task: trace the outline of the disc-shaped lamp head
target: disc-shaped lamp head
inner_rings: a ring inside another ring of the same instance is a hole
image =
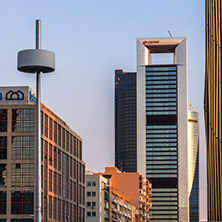
[[[38,72],[45,73],[49,73],[54,71],[55,69],[55,54],[52,52],[47,50],[37,49],[31,49],[27,50],[23,50],[19,52],[18,53],[18,58],[17,69],[22,72],[29,73],[40,73]]]

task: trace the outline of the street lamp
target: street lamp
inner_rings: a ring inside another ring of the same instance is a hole
[[[36,20],[36,49],[23,50],[18,53],[18,60],[17,69],[22,72],[28,73],[32,73],[36,74],[36,89],[37,93],[36,110],[36,212],[36,222],[41,222],[41,150],[40,146],[41,142],[40,119],[40,104],[41,96],[40,98],[41,92],[40,81],[41,73],[47,73],[55,71],[55,54],[50,51],[41,49],[41,20]]]

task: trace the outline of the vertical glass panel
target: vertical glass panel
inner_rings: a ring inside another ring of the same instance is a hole
[[[7,110],[5,109],[0,109],[0,132],[7,132]]]
[[[0,137],[0,159],[7,159],[7,137]]]
[[[0,188],[2,186],[6,186],[7,185],[6,181],[7,183],[7,164],[0,164]]]

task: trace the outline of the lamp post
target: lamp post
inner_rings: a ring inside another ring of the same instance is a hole
[[[36,197],[35,195],[36,201],[36,207],[35,211],[36,217],[36,222],[41,222],[41,150],[40,143],[41,145],[40,116],[40,112],[41,106],[40,108],[41,96],[40,98],[41,92],[40,81],[41,73],[47,73],[55,71],[55,54],[50,51],[41,49],[41,20],[36,20],[36,49],[23,50],[18,53],[18,60],[17,69],[22,72],[28,73],[32,73],[36,74],[36,89],[37,93],[36,110]]]

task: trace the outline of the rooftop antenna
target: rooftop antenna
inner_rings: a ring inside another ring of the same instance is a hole
[[[172,34],[171,33],[169,29],[168,32],[171,38],[173,38]]]

